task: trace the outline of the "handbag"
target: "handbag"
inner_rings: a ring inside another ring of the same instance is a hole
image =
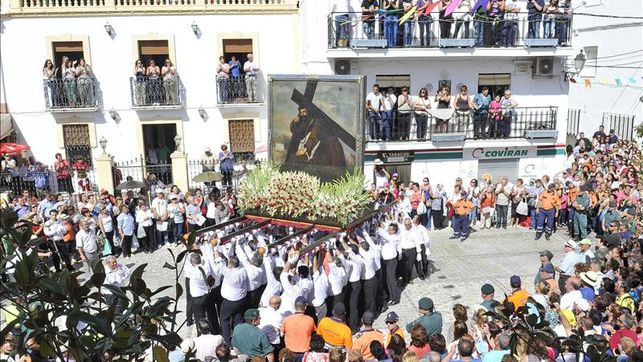
[[[523,200],[519,202],[516,208],[516,212],[517,214],[525,216],[529,214],[529,208],[527,204],[524,200]]]
[[[102,254],[103,256],[107,256],[112,255],[112,250],[111,246],[109,242],[105,242],[103,246]]]
[[[423,215],[427,213],[427,208],[424,202],[420,202],[417,208],[417,214],[419,215]]]

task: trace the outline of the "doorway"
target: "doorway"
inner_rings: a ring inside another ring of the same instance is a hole
[[[171,161],[170,156],[175,150],[175,146],[174,137],[177,135],[176,124],[172,123],[168,124],[148,124],[142,125],[143,141],[145,147],[144,154],[146,179],[149,181],[151,173],[164,184],[168,185],[172,183]]]
[[[395,173],[397,173],[399,182],[404,183],[408,185],[408,182],[411,181],[411,163],[406,163],[392,164],[386,163],[385,168],[391,177]]]

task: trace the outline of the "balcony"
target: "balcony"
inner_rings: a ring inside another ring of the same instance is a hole
[[[95,78],[90,77],[86,78],[77,78],[63,79],[43,80],[43,88],[46,110],[52,112],[89,112],[96,111],[99,107],[99,100],[98,83]]]
[[[232,13],[255,14],[287,14],[298,13],[297,0],[183,0],[179,1],[165,0],[10,0],[8,16],[49,16],[53,15],[76,16],[100,16],[120,14],[201,14],[205,13],[212,14],[228,14]]]
[[[131,77],[130,81],[132,108],[137,109],[178,109],[182,107],[183,103],[183,88],[180,77],[178,75],[173,79],[164,79],[160,77],[156,78],[144,77]]]
[[[530,139],[555,139],[557,135],[556,127],[557,121],[557,107],[516,107],[512,112],[508,112],[493,119],[493,117],[477,117],[471,112],[461,113],[438,109],[433,115],[429,114],[426,125],[420,120],[419,125],[415,116],[411,113],[404,114],[394,110],[391,115],[390,130],[383,126],[381,131],[373,128],[378,120],[367,119],[367,143],[411,142],[428,141],[437,142],[461,142],[468,140]],[[386,124],[385,120],[382,124]]]
[[[527,13],[515,13],[516,18],[512,19],[491,18],[485,15],[470,16],[466,13],[453,13],[453,19],[439,21],[437,12],[429,17],[411,20],[399,25],[398,16],[378,14],[371,20],[363,20],[361,12],[345,14],[331,13],[328,18],[328,57],[372,56],[411,55],[410,50],[424,50],[424,54],[468,54],[497,56],[500,50],[514,49],[538,54],[555,51],[559,48],[572,50],[569,44],[571,33],[571,17],[548,18],[538,22],[527,20]]]
[[[239,77],[217,77],[217,103],[220,105],[260,104],[264,102],[264,93],[266,88],[263,79],[260,75],[251,77],[243,75]]]

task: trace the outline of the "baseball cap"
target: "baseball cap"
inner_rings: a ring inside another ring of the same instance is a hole
[[[362,316],[362,318],[363,322],[368,323],[373,323],[375,319],[375,316],[373,312],[371,311],[365,311]]]
[[[592,241],[590,239],[586,238],[584,239],[583,239],[578,243],[581,245],[592,245]]]
[[[573,248],[571,249],[576,249],[578,245],[577,244],[575,241],[570,239],[563,245],[566,247]]]
[[[342,316],[346,314],[346,308],[344,304],[342,303],[338,303],[333,306],[333,315],[340,316]]]
[[[487,283],[481,286],[481,293],[484,295],[490,295],[494,293],[495,291],[495,289],[491,284]]]
[[[519,276],[515,275],[514,275],[510,277],[510,285],[515,288],[519,287],[521,284],[521,280]]]
[[[540,272],[545,272],[551,274],[555,273],[554,272],[554,268],[552,264],[550,263],[546,263],[548,264],[544,264],[540,269]]]
[[[418,303],[418,307],[423,310],[431,310],[434,306],[434,304],[431,298],[425,297],[424,297],[420,299]]]
[[[386,323],[393,323],[398,321],[399,319],[399,317],[396,312],[392,311],[388,313],[386,317]]]
[[[244,319],[254,319],[259,317],[260,315],[259,311],[256,309],[252,308],[247,310],[244,312]]]
[[[546,256],[550,262],[553,258],[553,253],[551,251],[547,250],[542,250],[544,251],[540,251],[539,255],[542,256]]]

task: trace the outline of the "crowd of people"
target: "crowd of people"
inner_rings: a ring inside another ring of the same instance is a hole
[[[416,96],[411,95],[408,87],[402,87],[401,94],[396,95],[393,88],[386,89],[386,93],[381,93],[379,84],[374,84],[366,99],[366,113],[369,138],[373,141],[410,140],[424,141],[430,138],[430,133],[466,132],[469,127],[469,119],[473,120],[473,139],[494,139],[511,137],[512,131],[512,124],[518,116],[516,108],[518,104],[509,89],[497,90],[492,98],[489,87],[483,86],[479,94],[473,96],[469,95],[467,85],[460,85],[457,95],[451,96],[449,87],[441,86],[434,96],[430,96],[427,87],[421,88]]]
[[[60,66],[56,66],[51,59],[47,59],[44,64],[42,69],[43,77],[47,90],[47,106],[53,108],[74,108],[95,107],[97,103],[95,83],[96,83],[92,68],[83,58],[73,60],[63,55]]]
[[[395,199],[395,206],[351,231],[342,233],[307,252],[306,247],[325,234],[320,232],[299,235],[276,247],[270,245],[290,232],[283,226],[270,225],[230,237],[240,226],[233,226],[199,233],[193,251],[185,257],[186,324],[196,326],[197,335],[173,346],[168,359],[181,362],[189,352],[202,361],[264,360],[285,362],[312,361],[475,361],[586,360],[596,352],[618,357],[620,361],[641,361],[641,313],[643,224],[640,152],[637,143],[613,139],[601,144],[606,135],[599,129],[591,141],[581,136],[576,145],[569,145],[563,173],[525,182],[473,180],[467,186],[459,179],[450,194],[442,185],[431,186],[428,178],[420,183],[400,181],[397,174],[389,175],[381,164],[376,171],[372,198],[386,204]],[[108,285],[126,286],[133,239],[138,239],[138,252],[151,252],[165,244],[182,247],[185,233],[221,223],[236,214],[236,199],[231,189],[203,196],[199,190],[183,193],[174,186],[154,190],[155,197],[148,203],[129,191],[117,197],[102,191],[97,200],[85,194],[76,206],[58,201],[50,194],[40,201],[27,191],[10,205],[19,216],[34,222],[34,233],[42,240],[37,250],[42,262],[58,270],[75,268],[74,257],[82,260],[87,277],[103,255]],[[451,221],[455,238],[465,241],[470,226],[503,228],[524,226],[535,229],[536,237],[548,236],[558,228],[568,232],[570,239],[562,246],[561,263],[553,264],[554,253],[546,249],[539,253],[541,265],[532,284],[515,275],[508,279],[512,291],[505,299],[498,299],[491,283],[480,286],[481,301],[468,307],[458,303],[451,308],[455,322],[449,329],[430,295],[417,300],[418,318],[404,321],[390,308],[400,303],[401,292],[418,278],[424,279],[431,274],[431,230],[446,227]],[[523,314],[538,321],[540,333],[529,333],[515,329]],[[548,338],[580,338],[580,343],[553,344]],[[2,356],[12,356],[11,339],[2,344]],[[100,291],[122,311],[118,301],[106,287]],[[386,322],[383,330],[373,328],[377,320]],[[507,321],[499,316],[513,314]]]
[[[471,0],[459,1],[454,9],[452,4],[456,0],[439,0],[434,16],[425,10],[433,8],[431,0],[364,0],[357,2],[342,0],[331,1],[330,14],[333,27],[333,37],[329,39],[331,47],[346,47],[352,38],[375,39],[379,36],[386,41],[386,47],[431,46],[432,33],[438,39],[458,38],[475,40],[474,46],[515,46],[517,37],[536,39],[542,38],[557,39],[557,45],[567,45],[569,26],[573,11],[570,0],[491,0],[474,9],[478,2]],[[526,29],[519,28],[519,22],[527,22]],[[356,24],[363,32],[363,36],[356,34]],[[431,26],[435,21],[436,27]]]

